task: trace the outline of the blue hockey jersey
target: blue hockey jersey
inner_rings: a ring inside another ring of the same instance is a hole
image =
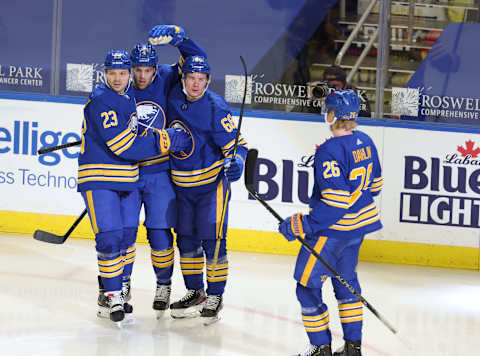
[[[137,107],[139,130],[139,134],[146,135],[151,128],[161,129],[165,129],[167,124],[166,115],[166,109],[168,93],[175,83],[179,82],[181,75],[181,68],[184,58],[194,55],[206,56],[205,51],[194,41],[190,39],[186,39],[177,45],[181,55],[179,61],[172,65],[163,64],[158,66],[155,77],[148,87],[142,90],[134,88]],[[165,171],[169,169],[168,161],[169,157],[168,153],[161,155],[152,157],[139,161],[140,170],[140,174],[145,174]]]
[[[180,82],[172,90],[169,96],[167,119],[170,127],[183,127],[190,135],[192,143],[190,148],[181,152],[170,153],[171,178],[177,189],[194,189],[198,191],[207,191],[215,188],[219,179],[223,178],[224,172],[223,164],[225,157],[232,156],[237,131],[228,105],[222,97],[207,89],[203,97],[193,102],[187,101]],[[246,140],[240,135],[238,140],[237,159],[244,160],[248,150]]]
[[[310,213],[304,217],[312,229],[315,236],[321,235],[350,237],[359,236],[381,229],[380,217],[373,197],[381,192],[383,181],[381,168],[376,147],[370,137],[364,133],[356,130],[350,135],[331,138],[317,148],[315,153],[314,170],[315,181],[312,195],[310,199]]]
[[[144,136],[137,135],[138,127],[136,108],[133,89],[129,87],[123,95],[118,94],[103,83],[92,91],[84,108],[84,116],[82,128],[82,140],[80,152],[78,159],[78,191],[83,191],[95,189],[105,189],[125,191],[135,189],[138,180],[139,170],[137,160],[144,158],[159,155],[161,152],[157,136],[152,133]]]

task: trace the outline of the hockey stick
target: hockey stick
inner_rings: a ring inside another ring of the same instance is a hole
[[[81,145],[81,140],[73,142],[72,142],[61,145],[48,147],[40,149],[36,152],[40,155],[44,154],[58,150],[67,148],[79,145]]]
[[[297,240],[330,271],[337,280],[341,283],[371,311],[392,333],[397,334],[397,330],[369,303],[332,267],[302,238],[297,236]],[[254,183],[254,179],[256,167],[256,162],[258,155],[258,151],[255,149],[250,149],[247,154],[245,170],[245,185],[250,194],[258,201],[277,219],[280,224],[284,219],[265,202],[258,194],[255,190]]]
[[[34,239],[44,242],[55,244],[63,244],[87,213],[87,209],[86,208],[77,218],[68,230],[63,236],[56,235],[42,230],[36,230],[33,235]]]
[[[239,60],[241,60],[245,78],[243,95],[241,107],[239,117],[238,126],[233,149],[232,160],[235,160],[236,155],[242,122],[247,90],[247,85],[248,73],[246,63],[243,57],[241,55]],[[216,239],[216,243],[213,262],[212,267],[211,276],[215,277],[217,263],[221,239],[223,228],[223,223],[226,210],[228,202],[228,197],[230,189],[230,183],[228,183],[225,197],[225,201],[222,208],[222,213],[219,228],[218,234]]]
[[[232,157],[235,158],[237,149],[238,147],[238,142],[240,134],[241,124],[242,126],[243,115],[246,97],[247,89],[247,84],[248,76],[247,67],[244,59],[241,55],[240,57],[244,71],[244,89],[241,107],[239,117],[238,127],[236,135],[235,140]]]

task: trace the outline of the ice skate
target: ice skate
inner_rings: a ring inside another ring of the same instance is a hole
[[[110,309],[107,296],[105,294],[105,290],[100,276],[98,276],[99,293],[97,301],[98,307],[97,316],[103,318],[110,318]],[[130,286],[130,280],[122,283],[122,295],[124,299],[124,312],[129,320],[132,318],[131,314],[133,311],[133,306],[126,302],[131,299]]]
[[[319,346],[317,345],[310,345],[307,350],[300,354],[296,354],[295,356],[332,356],[331,346],[328,344],[327,344]]]
[[[131,282],[130,277],[127,281],[123,281],[122,284],[122,296],[124,300],[124,305],[125,319],[122,324],[130,324],[134,323],[133,314],[133,306],[129,303],[127,302],[131,300]]]
[[[157,285],[156,290],[152,308],[156,311],[156,316],[157,320],[161,319],[166,310],[169,308],[171,290],[171,286],[169,285]]]
[[[98,305],[99,303],[99,310],[97,314],[100,317],[107,317],[115,323],[120,328],[122,327],[122,323],[125,317],[124,306],[123,308],[124,302],[123,297],[121,291],[114,291],[110,292],[104,292],[102,299],[99,295]]]
[[[206,326],[210,325],[220,320],[219,315],[220,310],[223,308],[223,299],[221,295],[218,296],[214,295],[207,295],[207,299],[201,312],[201,316],[204,324]]]
[[[204,290],[200,289],[201,290],[188,290],[187,294],[182,298],[178,301],[170,305],[171,315],[174,318],[182,318],[195,317],[199,316],[206,298]]]
[[[361,356],[361,342],[359,341],[353,341],[345,340],[345,343],[342,349],[335,351],[333,355],[336,356]]]

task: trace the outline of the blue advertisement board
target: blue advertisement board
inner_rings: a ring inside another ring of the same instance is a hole
[[[25,92],[50,93],[50,83],[52,54],[53,2],[35,1],[10,1],[2,2],[0,16],[0,90]]]

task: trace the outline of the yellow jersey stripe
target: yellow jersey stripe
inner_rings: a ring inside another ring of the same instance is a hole
[[[374,208],[362,214],[355,218],[348,218],[346,219],[345,217],[339,220],[335,225],[352,225],[372,217],[376,215],[378,215],[378,211],[375,206]]]
[[[171,175],[175,177],[184,176],[190,176],[202,174],[207,172],[220,166],[223,166],[224,160],[225,159],[220,159],[222,160],[217,161],[208,167],[197,170],[191,171],[181,171],[171,170]]]
[[[138,181],[138,175],[134,177],[124,177],[126,178],[119,177],[113,178],[115,177],[108,177],[96,176],[85,178],[80,178],[78,179],[78,183],[84,183],[90,181],[102,181],[121,182],[134,182]]]
[[[135,135],[132,135],[129,139],[127,143],[122,147],[114,152],[115,154],[119,155],[125,151],[132,146],[133,143],[136,137]]]
[[[119,171],[121,170],[95,169],[87,169],[78,172],[78,177],[81,178],[88,176],[114,176],[133,177],[138,174],[138,169],[131,171],[133,170]]]
[[[380,216],[377,215],[372,218],[367,220],[365,220],[359,223],[350,225],[333,225],[329,227],[330,229],[342,231],[347,231],[354,230],[359,228],[373,223],[379,220],[380,220]]]
[[[204,173],[200,175],[188,176],[172,176],[173,181],[181,183],[196,182],[218,176],[223,166],[220,166],[208,172]]]
[[[110,140],[106,142],[109,147],[115,146],[118,142],[122,141],[124,138],[130,134],[132,134],[131,130],[127,127],[126,129]]]
[[[80,170],[89,169],[96,169],[123,170],[135,170],[139,169],[137,164],[129,165],[124,165],[104,164],[85,164],[79,166],[79,172]]]

